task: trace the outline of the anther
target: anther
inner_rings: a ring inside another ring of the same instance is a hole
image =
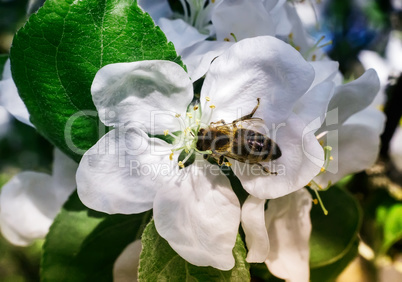
[[[165,137],[166,136],[169,134],[169,130],[167,129],[163,131]]]
[[[193,116],[191,113],[187,112],[186,114],[188,118],[189,116],[190,120]]]
[[[178,165],[180,168],[184,168],[184,165],[182,161],[180,161],[179,160]]]
[[[293,33],[291,33],[293,32],[289,33],[288,38],[292,40],[293,38]]]
[[[193,108],[194,111],[198,110],[199,106],[197,105],[196,104]]]
[[[172,160],[173,160],[174,153],[173,152],[169,155],[169,159]]]
[[[215,105],[213,104],[209,106],[212,110],[213,109],[215,108]]]
[[[334,159],[331,155],[329,159],[330,160],[332,161]]]
[[[228,167],[231,167],[233,165],[229,162],[225,162],[224,165]]]
[[[195,123],[196,121],[196,125],[199,125],[200,124],[200,120],[198,119],[196,119]]]
[[[211,100],[209,96],[207,96],[205,97],[206,101],[210,102],[209,101]]]
[[[316,205],[319,203],[317,199],[313,199],[313,203]]]
[[[230,42],[230,39],[226,37],[227,38],[222,39],[225,40],[223,41]]]
[[[182,115],[179,114],[175,114],[175,117],[178,118]]]
[[[312,61],[316,61],[316,55],[314,53],[312,56]]]
[[[320,170],[322,173],[326,171],[325,167],[322,167]]]

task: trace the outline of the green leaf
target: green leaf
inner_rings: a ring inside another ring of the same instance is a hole
[[[112,281],[112,273],[113,265],[116,259],[127,245],[140,237],[144,228],[146,223],[151,219],[151,212],[134,215],[108,215],[90,210],[81,203],[76,193],[74,193],[67,202],[60,213],[56,218],[48,233],[43,249],[43,253],[41,265],[41,275],[42,281]]]
[[[210,267],[200,267],[190,264],[178,255],[170,246],[167,241],[160,237],[157,232],[153,221],[151,221],[146,228],[142,238],[143,250],[140,256],[139,279],[143,281],[250,281],[249,266],[245,260],[246,252],[243,242],[238,235],[233,251],[236,264],[232,270],[228,271],[223,271]]]
[[[310,273],[310,282],[334,281],[339,275],[353,259],[357,256],[358,250],[359,240],[356,238],[346,254],[339,259],[329,264],[316,268],[312,269]]]
[[[352,195],[336,186],[334,186],[326,191],[319,193],[329,213],[325,216],[319,205],[314,205],[311,211],[312,228],[312,232],[310,240],[310,266],[312,269],[320,267],[324,267],[338,261],[348,254],[355,243],[361,224],[361,219],[362,213],[359,205]]]
[[[78,161],[83,153],[93,145],[107,131],[99,121],[96,110],[93,104],[90,89],[95,74],[102,67],[111,63],[147,60],[169,60],[182,64],[175,51],[173,44],[169,43],[159,27],[155,27],[153,20],[138,7],[136,1],[128,0],[112,0],[108,1],[90,0],[84,1],[62,0],[45,1],[44,6],[36,13],[32,15],[24,27],[20,29],[14,38],[11,54],[12,73],[19,92],[31,115],[31,121],[39,131],[43,135],[64,152]]]
[[[391,247],[396,243],[402,239],[402,202],[397,204],[393,205],[386,211],[386,216],[384,217],[383,234],[384,241],[382,245],[381,252],[382,254],[386,254]],[[379,212],[380,214],[380,209]]]

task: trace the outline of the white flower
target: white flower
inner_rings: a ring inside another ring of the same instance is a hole
[[[199,106],[189,105],[193,98],[193,90],[191,82],[184,70],[175,63],[164,61],[148,61],[108,65],[97,73],[91,89],[94,102],[105,125],[132,125],[135,129],[126,130],[121,126],[107,134],[83,156],[77,174],[78,193],[83,203],[93,209],[109,213],[139,213],[153,208],[156,228],[159,234],[168,241],[174,250],[191,263],[202,266],[208,265],[221,269],[231,269],[234,264],[232,253],[240,220],[240,204],[230,185],[228,178],[221,173],[219,167],[206,162],[198,152],[195,137],[201,123],[207,124],[223,119],[228,123],[251,112],[260,97],[261,104],[254,116],[265,120],[265,128],[271,128],[272,124],[277,125],[275,142],[280,146],[282,156],[274,162],[265,162],[264,166],[278,171],[278,175],[268,175],[257,165],[250,165],[229,158],[233,170],[247,192],[262,199],[280,197],[302,188],[319,172],[323,162],[323,150],[312,132],[304,132],[305,124],[292,110],[296,101],[306,93],[314,79],[314,70],[292,47],[273,37],[259,37],[244,40],[234,45],[212,63],[202,88]],[[196,161],[191,165],[179,170],[187,161],[178,162],[178,154],[183,150],[196,154]],[[170,144],[160,139],[148,136],[180,131],[176,143]],[[312,155],[321,160],[318,164],[311,161],[305,155]]]
[[[2,80],[0,82],[0,105],[6,109],[10,114],[20,121],[28,125],[33,126],[29,120],[29,114],[25,105],[19,96],[16,86],[12,78],[11,71],[10,60],[8,59],[5,64],[2,76]]]
[[[30,244],[36,239],[41,239],[45,237],[52,222],[66,200],[75,189],[75,185],[74,175],[76,171],[77,164],[58,150],[55,150],[54,157],[53,172],[52,176],[47,174],[27,171],[18,174],[2,187],[0,197],[0,223],[1,231],[4,237],[13,244],[21,246],[25,246]]]
[[[210,22],[211,20],[211,14],[213,10],[220,1],[209,1],[208,4],[206,0],[181,0],[180,2],[182,5],[184,13],[183,15],[173,13],[167,0],[159,0],[155,1],[139,1],[139,6],[150,14],[156,24],[162,29],[169,41],[172,41],[175,46],[176,50],[179,54],[186,48],[196,43],[203,41],[215,33]]]
[[[331,160],[327,163],[324,171],[314,179],[320,188],[324,188],[331,184],[335,183],[348,174],[355,173],[363,170],[372,166],[377,159],[380,147],[380,135],[383,131],[385,119],[385,115],[379,110],[371,105],[379,92],[380,86],[379,78],[373,69],[369,69],[359,78],[349,83],[337,86],[329,104],[326,119],[321,128],[316,133],[317,137],[324,144],[331,147]]]

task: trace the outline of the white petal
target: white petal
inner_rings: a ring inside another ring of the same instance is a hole
[[[387,63],[384,58],[380,56],[377,52],[373,51],[364,50],[359,53],[358,57],[361,62],[366,70],[371,68],[375,69],[379,77],[380,81],[382,85],[386,85],[388,81],[388,77],[390,72],[390,67]]]
[[[268,231],[268,235],[270,239],[271,247],[266,263],[271,273],[287,281],[296,281],[298,282],[309,281],[309,241],[311,230],[310,212],[312,204],[312,198],[308,191],[304,189],[300,190],[284,197],[269,201],[266,213],[266,224]]]
[[[205,75],[208,70],[213,59],[221,55],[228,48],[233,45],[233,43],[224,41],[221,42],[217,41],[203,41],[198,43],[183,50],[181,54],[183,61],[187,68],[189,75],[193,82]]]
[[[124,124],[128,122],[136,122],[148,132],[153,134],[162,133],[166,128],[173,132],[181,129],[179,120],[175,118],[175,114],[184,114],[193,96],[193,91],[192,84],[184,69],[177,64],[169,61],[139,61],[141,62],[111,64],[104,67],[97,72],[92,85],[91,90],[94,103],[99,112],[100,118],[106,125],[114,125],[118,123]]]
[[[336,87],[334,95],[329,104],[328,108],[328,112],[335,110],[339,111],[338,112],[338,124],[343,124],[349,117],[358,112],[366,108],[372,102],[379,90],[380,86],[379,78],[376,73],[373,69],[369,69],[360,77],[354,81],[340,86]]]
[[[232,161],[232,169],[241,182],[244,189],[252,195],[261,199],[271,199],[280,197],[293,192],[308,184],[320,171],[323,164],[324,156],[323,150],[310,128],[306,126],[296,115],[292,115],[284,124],[276,129],[276,135],[272,134],[270,136],[278,145],[283,155],[276,160],[262,164],[272,172],[277,172],[279,175],[274,175],[266,174],[258,165],[251,165],[236,161]]]
[[[323,123],[329,102],[334,92],[335,83],[329,81],[325,81],[317,85],[310,90],[298,100],[293,111],[302,119],[305,124],[309,124],[317,119],[319,120],[321,126],[322,122]]]
[[[76,188],[75,175],[78,167],[78,163],[77,163],[60,151],[59,149],[55,148],[54,153],[54,158],[52,174],[52,179],[54,187],[58,187],[54,190],[56,196],[59,203],[63,204],[68,198],[71,194]]]
[[[0,83],[0,105],[7,109],[7,111],[17,119],[22,122],[30,126],[33,126],[29,120],[30,116],[26,107],[19,95],[17,88],[12,78],[11,73],[10,64],[10,60],[8,59],[5,64],[3,73],[3,77]]]
[[[170,245],[179,255],[192,264],[199,266],[210,266],[223,270],[228,270],[234,267],[235,262],[232,252],[235,243],[240,221],[240,207],[237,197],[231,189],[229,179],[221,173],[219,167],[211,165],[203,160],[201,160],[182,170],[181,179],[177,178],[165,184],[157,193],[154,204],[155,225],[159,234],[168,241]]]
[[[242,207],[241,219],[242,225],[245,235],[246,243],[248,251],[246,261],[250,263],[255,263],[264,262],[268,256],[269,248],[269,242],[267,230],[265,226],[265,213],[264,209],[265,201],[254,197],[253,196],[249,196],[244,203]]]
[[[168,1],[166,0],[138,0],[138,5],[145,11],[150,14],[150,15],[156,23],[161,17],[165,17],[167,18],[171,16],[173,14]]]
[[[358,172],[368,168],[374,164],[378,156],[380,146],[380,140],[379,136],[382,131],[385,119],[384,114],[378,110],[369,108],[359,113],[362,117],[356,117],[349,120],[335,132],[335,135],[328,137],[326,143],[332,147],[331,155],[334,159],[329,162],[329,166],[324,174],[317,176],[314,180],[324,187],[328,186],[329,182],[333,184],[345,176],[349,174]]]
[[[156,192],[174,171],[174,161],[169,160],[172,146],[160,139],[148,137],[143,131],[135,129],[122,133],[118,136],[117,130],[112,130],[103,137],[90,149],[84,155],[79,165],[76,176],[78,194],[82,202],[92,209],[108,213],[119,213],[126,214],[139,213],[151,209]]]
[[[214,60],[206,77],[201,93],[201,103],[203,103],[208,95],[212,101],[203,105],[203,118],[210,117],[210,121],[216,121],[222,119],[226,121],[231,121],[249,113],[256,105],[256,99],[260,97],[261,105],[255,116],[262,117],[269,124],[283,122],[290,114],[294,104],[309,88],[314,78],[314,70],[293,47],[273,37],[266,36],[245,39],[235,44],[219,57]],[[217,107],[213,110],[208,106],[212,104]],[[203,120],[206,124],[209,120]]]
[[[230,1],[223,1],[218,5],[217,5],[212,14],[212,22],[216,30],[217,41],[221,41],[229,39],[231,41],[236,41],[257,36],[268,35],[275,36],[275,31],[274,24],[269,13],[268,13],[260,0],[234,0]],[[236,38],[231,35],[232,32]]]
[[[0,203],[1,211],[0,218],[1,230],[6,239],[16,245],[26,246],[36,239],[44,238],[47,233],[50,226],[61,207],[54,197],[54,189],[51,177],[47,174],[31,172],[23,172],[13,177],[9,182],[4,185],[1,191],[1,196]]]
[[[113,282],[136,282],[138,279],[138,269],[139,263],[140,253],[142,249],[142,245],[140,240],[137,240],[127,246],[120,255],[115,262],[113,269]]]
[[[181,19],[170,20],[165,18],[161,18],[158,22],[158,24],[166,36],[169,41],[173,42],[177,53],[181,54],[183,50],[187,47],[191,46],[196,43],[200,42],[206,39],[208,35],[200,33],[197,29],[190,25],[188,23]]]
[[[311,89],[318,84],[319,84],[325,81],[333,81],[335,77],[338,73],[339,67],[339,63],[335,61],[328,61],[324,60],[326,61],[318,61],[310,62],[311,65],[314,69],[315,73],[315,77],[310,89]]]

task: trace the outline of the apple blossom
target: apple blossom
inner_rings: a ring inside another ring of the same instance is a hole
[[[54,155],[53,173],[52,176],[44,173],[25,171],[16,175],[2,187],[0,198],[0,223],[1,231],[4,237],[13,244],[21,246],[27,246],[36,239],[43,239],[46,235],[54,219],[64,203],[70,195],[75,189],[74,175],[76,171],[77,165],[75,162],[56,149]]]
[[[238,42],[213,61],[207,74],[201,92],[199,103],[191,103],[193,96],[192,83],[180,65],[166,61],[149,61],[113,64],[103,67],[96,75],[91,89],[94,103],[100,114],[101,119],[106,125],[115,127],[83,156],[76,174],[78,194],[83,203],[93,209],[109,213],[139,213],[153,208],[156,229],[178,254],[191,263],[201,266],[209,265],[224,270],[230,269],[235,265],[232,253],[240,220],[240,204],[230,185],[228,178],[220,171],[219,167],[204,160],[202,155],[210,152],[199,152],[196,146],[196,137],[199,129],[219,120],[232,121],[251,112],[260,97],[261,104],[254,116],[263,119],[265,129],[275,126],[272,131],[266,131],[280,147],[282,155],[279,159],[262,164],[272,171],[277,171],[278,175],[268,175],[258,166],[229,159],[233,171],[246,191],[257,198],[266,199],[278,198],[300,189],[308,183],[322,168],[324,157],[322,148],[312,132],[305,132],[305,121],[293,112],[294,105],[309,89],[314,79],[314,70],[293,47],[273,37],[257,37]],[[171,137],[174,141],[170,143],[157,137],[164,134]],[[313,162],[306,156],[316,156]],[[304,117],[317,114],[309,112]],[[180,154],[187,156],[179,160]]]

